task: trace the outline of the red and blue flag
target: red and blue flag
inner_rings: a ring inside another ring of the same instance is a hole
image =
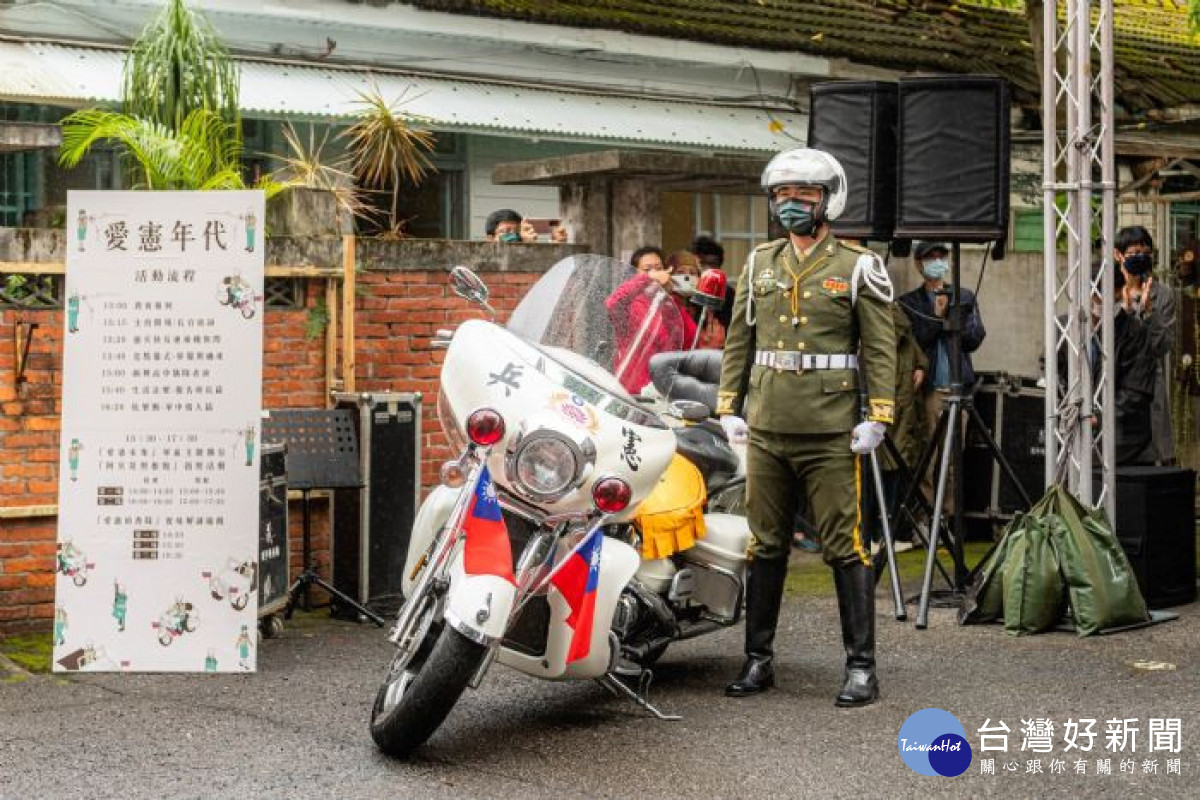
[[[488,468],[484,466],[474,492],[463,527],[465,535],[464,556],[464,572],[469,575],[495,575],[515,584],[510,541],[495,487]]]
[[[595,603],[600,568],[603,537],[602,529],[597,527],[581,544],[572,551],[551,577],[551,582],[567,602],[571,610],[566,622],[573,632],[567,658],[567,664],[587,657],[590,651]]]

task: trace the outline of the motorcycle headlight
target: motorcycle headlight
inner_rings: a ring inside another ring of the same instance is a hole
[[[577,444],[564,436],[552,431],[536,431],[519,441],[509,455],[508,463],[510,475],[517,489],[534,501],[553,502],[577,486],[585,465],[585,455]]]

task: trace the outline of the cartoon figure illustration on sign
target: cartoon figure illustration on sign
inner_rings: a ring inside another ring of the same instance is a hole
[[[114,580],[114,596],[113,601],[112,614],[118,625],[118,632],[125,632],[128,598],[126,587],[122,586],[117,580]]]
[[[175,602],[161,615],[158,621],[151,624],[157,630],[159,643],[165,647],[170,645],[175,638],[187,633],[193,632],[198,628],[199,618],[192,604],[185,601],[181,598],[177,598]]]
[[[82,443],[76,438],[72,438],[68,453],[68,460],[70,472],[70,480],[74,482],[78,480],[78,470],[80,458],[80,453],[83,448]]]
[[[247,426],[244,430],[238,433],[244,440],[246,455],[245,466],[252,466],[254,456],[256,427],[252,424]]]
[[[77,232],[78,252],[84,252],[84,244],[86,239],[89,220],[85,210],[81,209],[78,215],[77,222]]]
[[[256,217],[253,213],[248,213],[245,217],[245,222],[246,244],[245,250],[250,253],[254,252],[255,247],[256,227],[257,222]]]
[[[222,284],[218,289],[217,298],[220,305],[232,307],[239,310],[244,319],[251,319],[256,313],[256,302],[259,298],[255,296],[252,285],[239,275],[233,275],[222,278]]]
[[[68,334],[78,332],[79,315],[82,298],[78,293],[73,291],[67,299]]]
[[[229,558],[225,569],[218,573],[202,573],[203,577],[209,578],[209,586],[212,597],[217,600],[223,600],[227,595],[233,608],[240,611],[246,608],[253,592],[258,590],[258,563],[250,561],[243,561],[236,558]]]
[[[250,669],[248,662],[250,654],[250,639],[247,625],[243,624],[241,627],[241,631],[235,644],[238,651],[239,657],[238,666],[247,671]]]
[[[57,646],[65,644],[65,635],[68,625],[68,616],[66,610],[61,606],[57,606],[55,611],[53,632],[54,640],[54,645]]]
[[[210,649],[207,654],[205,659],[204,670],[206,672],[216,672],[217,670],[218,662],[212,649]]]
[[[63,575],[71,578],[75,586],[80,587],[86,585],[88,572],[95,565],[87,562],[85,553],[69,540],[59,544],[57,548],[57,570]]]

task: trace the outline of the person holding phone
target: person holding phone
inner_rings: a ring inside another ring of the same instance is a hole
[[[1154,278],[1154,244],[1150,233],[1143,226],[1128,226],[1119,230],[1114,241],[1114,257],[1125,278],[1123,304],[1126,310],[1146,326],[1150,333],[1147,344],[1157,362],[1154,380],[1154,391],[1150,417],[1152,433],[1151,446],[1141,457],[1140,463],[1167,465],[1175,462],[1174,435],[1167,378],[1170,359],[1177,327],[1177,306],[1174,290]]]

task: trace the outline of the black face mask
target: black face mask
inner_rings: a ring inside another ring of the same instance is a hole
[[[1151,255],[1144,253],[1136,253],[1126,256],[1123,262],[1124,269],[1131,275],[1141,276],[1151,273],[1153,266],[1153,261]]]

